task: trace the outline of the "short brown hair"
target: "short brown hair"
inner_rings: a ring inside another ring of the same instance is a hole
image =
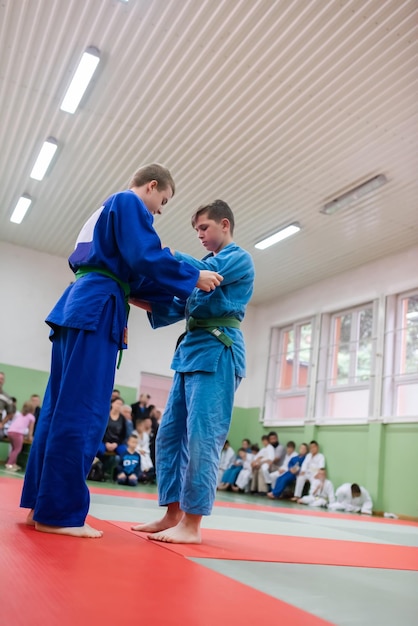
[[[197,220],[201,215],[206,214],[208,218],[213,220],[218,223],[222,221],[222,219],[228,219],[230,224],[230,229],[231,235],[233,235],[234,227],[234,216],[232,211],[227,203],[222,200],[217,199],[212,203],[207,205],[203,205],[199,207],[192,217],[191,223],[194,228]]]
[[[157,180],[157,187],[160,191],[166,189],[167,187],[171,187],[174,196],[175,190],[175,183],[168,169],[159,164],[150,164],[142,167],[135,173],[130,183],[130,187],[140,187],[153,180]]]

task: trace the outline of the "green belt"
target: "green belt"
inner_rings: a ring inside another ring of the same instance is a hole
[[[122,281],[114,274],[108,270],[102,268],[98,268],[89,266],[85,266],[78,269],[75,273],[76,280],[80,278],[91,273],[97,273],[105,276],[112,279],[118,283],[122,289],[124,293],[125,297],[125,303],[127,315],[128,319],[130,309],[129,302],[130,288],[129,284]],[[119,351],[118,363],[117,364],[117,369],[119,369],[122,359],[123,349],[122,351],[122,347]]]
[[[232,346],[234,341],[218,328],[220,327],[235,328],[240,328],[240,321],[236,318],[228,317],[218,318],[198,319],[191,317],[187,321],[187,331],[192,331],[199,328],[203,329],[215,336],[221,342],[228,347]]]

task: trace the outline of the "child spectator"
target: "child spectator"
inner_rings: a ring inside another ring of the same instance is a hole
[[[155,477],[155,471],[150,452],[150,441],[151,421],[149,417],[145,419],[136,421],[136,429],[133,433],[137,438],[136,452],[140,455],[141,463],[141,473],[139,476],[140,482],[147,482],[154,481]]]
[[[226,470],[230,468],[233,464],[235,459],[235,453],[228,440],[226,440],[221,453],[219,466],[218,473],[218,479],[217,488],[221,484],[223,475]]]
[[[297,500],[299,504],[305,504],[316,507],[324,507],[335,502],[334,488],[332,482],[326,478],[326,469],[320,469],[317,473],[311,484],[309,494]]]
[[[29,441],[32,442],[35,422],[35,418],[33,414],[34,408],[30,402],[25,402],[22,408],[21,412],[16,412],[8,430],[8,435],[12,448],[6,463],[6,469],[14,472],[22,469],[16,464],[17,458],[22,449],[25,435]]]
[[[326,465],[324,455],[319,452],[319,447],[316,441],[312,440],[309,445],[309,452],[304,461],[300,472],[296,480],[295,491],[292,501],[296,501],[302,497],[303,491],[306,481],[312,482],[319,469],[324,468]]]
[[[116,475],[118,484],[123,485],[136,486],[138,483],[139,477],[141,470],[141,459],[139,454],[136,450],[138,439],[135,434],[131,434],[128,439],[126,452],[121,456],[118,466]]]
[[[266,495],[271,499],[284,497],[285,490],[292,488],[301,469],[303,463],[308,453],[308,445],[304,443],[299,446],[299,454],[291,459],[288,464],[288,471],[278,477],[272,490]]]
[[[336,501],[328,506],[329,510],[351,512],[372,515],[373,503],[368,491],[363,487],[355,483],[345,483],[336,490]]]
[[[251,447],[251,452],[247,451],[246,456],[244,460],[242,468],[237,477],[235,483],[235,485],[231,485],[232,491],[236,492],[240,491],[245,492],[250,492],[250,483],[252,475],[252,462],[255,457],[259,452],[259,448],[257,444],[253,444]]]
[[[239,448],[237,456],[232,466],[231,466],[223,473],[222,480],[218,487],[218,490],[227,490],[231,488],[235,483],[237,478],[243,467],[247,457],[247,450],[244,448]]]

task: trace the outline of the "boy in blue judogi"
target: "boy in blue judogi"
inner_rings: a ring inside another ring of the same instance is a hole
[[[181,543],[199,543],[201,517],[211,513],[216,493],[217,475],[220,456],[230,425],[235,391],[245,373],[245,348],[240,324],[253,291],[254,269],[251,256],[233,242],[234,216],[228,205],[220,200],[200,208],[192,218],[192,224],[209,254],[200,261],[181,253],[174,253],[177,259],[189,262],[199,269],[210,269],[223,274],[223,283],[212,293],[202,293],[195,289],[187,301],[175,298],[170,306],[164,303],[153,304],[147,308],[151,324],[155,328],[187,318],[187,333],[176,349],[172,363],[175,375],[157,438],[157,479],[160,505],[167,506],[167,512],[162,519],[154,523],[137,525],[132,529],[153,533],[150,538],[159,541]]]
[[[118,351],[126,346],[126,328],[129,296],[171,301],[173,296],[187,298],[195,287],[205,290],[215,289],[222,277],[212,272],[202,272],[186,262],[174,258],[168,248],[162,249],[160,240],[153,226],[153,215],[158,214],[174,193],[174,183],[169,171],[159,165],[150,165],[142,168],[136,173],[128,190],[113,195],[94,213],[81,230],[69,262],[77,280],[68,287],[46,320],[51,327],[52,354],[51,373],[27,468],[21,501],[22,507],[31,509],[27,521],[41,531],[85,537],[99,537],[103,534],[84,523],[89,507],[89,493],[85,481],[107,425]]]

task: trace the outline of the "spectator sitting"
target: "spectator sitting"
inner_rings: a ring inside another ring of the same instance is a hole
[[[285,449],[280,443],[276,432],[272,431],[268,434],[268,445],[265,449],[265,459],[261,464],[260,468],[254,468],[251,484],[251,492],[265,495],[267,493],[271,490],[271,481],[270,474],[277,470],[282,464],[285,454]]]
[[[246,452],[245,458],[243,462],[242,468],[237,477],[234,485],[231,486],[232,491],[236,492],[240,491],[245,492],[250,492],[250,483],[252,475],[252,462],[254,458],[259,452],[259,448],[257,444],[253,444],[251,447],[251,452]]]
[[[218,471],[218,486],[220,485],[223,475],[226,470],[233,465],[235,457],[235,453],[228,440],[226,440],[224,444],[223,449],[221,453],[219,466]]]
[[[121,413],[121,410],[124,403],[123,399],[116,397],[111,402],[111,406],[108,423],[102,442],[97,453],[97,457],[102,461],[107,451],[108,453],[113,452],[120,457],[126,452],[126,442],[127,436],[126,425],[126,421],[124,417]]]
[[[302,443],[299,447],[299,454],[293,457],[288,464],[288,471],[282,474],[277,478],[272,491],[267,494],[271,499],[284,497],[285,490],[291,487],[296,482],[296,478],[300,471],[303,463],[308,453],[308,446],[306,443]]]
[[[114,399],[122,397],[120,395],[120,391],[118,389],[114,388],[112,391],[111,398],[111,403]]]
[[[218,487],[218,490],[226,490],[230,489],[232,485],[234,485],[237,478],[243,466],[245,459],[246,461],[247,450],[242,447],[238,450],[238,453],[233,465],[224,472],[221,482]]]
[[[304,488],[306,481],[311,482],[317,473],[319,469],[324,468],[326,465],[324,455],[320,453],[318,443],[314,440],[312,440],[309,445],[309,452],[304,461],[300,472],[296,480],[295,491],[292,501],[296,501],[302,497]]]
[[[354,484],[346,483],[336,489],[336,501],[328,506],[329,510],[351,512],[372,515],[373,503],[368,491],[363,487],[355,483]]]
[[[138,439],[135,434],[131,434],[128,438],[126,452],[122,455],[118,464],[116,475],[118,484],[133,486],[137,486],[141,470],[141,459],[139,454],[136,450]]]
[[[3,387],[5,380],[5,376],[3,372],[0,372],[0,439],[6,435],[3,430],[3,425],[8,423],[12,419],[15,412],[15,406],[12,397],[7,394],[3,389]]]
[[[250,439],[246,438],[245,437],[242,441],[242,446],[241,446],[245,451],[250,452],[251,452],[251,443]]]
[[[6,462],[6,470],[15,472],[21,469],[16,462],[19,455],[22,449],[25,435],[27,435],[28,440],[32,442],[35,419],[33,414],[34,408],[30,402],[25,402],[22,408],[21,412],[16,412],[13,418],[9,415],[9,420],[12,419],[11,425],[8,430],[8,435],[11,445],[11,451]]]
[[[138,401],[132,404],[132,416],[134,424],[139,419],[143,419],[149,416],[149,407],[148,407],[151,396],[145,393],[141,393],[139,397]]]
[[[324,507],[335,502],[334,488],[332,482],[326,478],[326,469],[320,469],[311,483],[309,494],[297,500],[299,504],[305,504],[316,507]]]
[[[289,463],[291,459],[298,455],[295,450],[296,446],[295,441],[289,441],[286,445],[286,453],[281,466],[276,471],[270,472],[270,480],[273,488],[278,477],[288,471],[289,467]]]
[[[40,396],[37,394],[32,394],[29,401],[33,405],[34,409],[33,414],[35,418],[34,433],[35,434],[37,424],[38,420],[41,410],[41,403]]]
[[[143,420],[137,420],[136,425],[136,429],[133,433],[137,438],[136,452],[140,455],[141,461],[141,472],[139,475],[140,482],[147,482],[155,480],[155,472],[150,453],[150,434],[151,420],[147,418]]]
[[[127,437],[129,437],[132,433],[134,429],[134,426],[132,418],[132,409],[130,405],[126,404],[124,404],[121,408],[121,413],[124,417],[126,421],[126,429]]]

